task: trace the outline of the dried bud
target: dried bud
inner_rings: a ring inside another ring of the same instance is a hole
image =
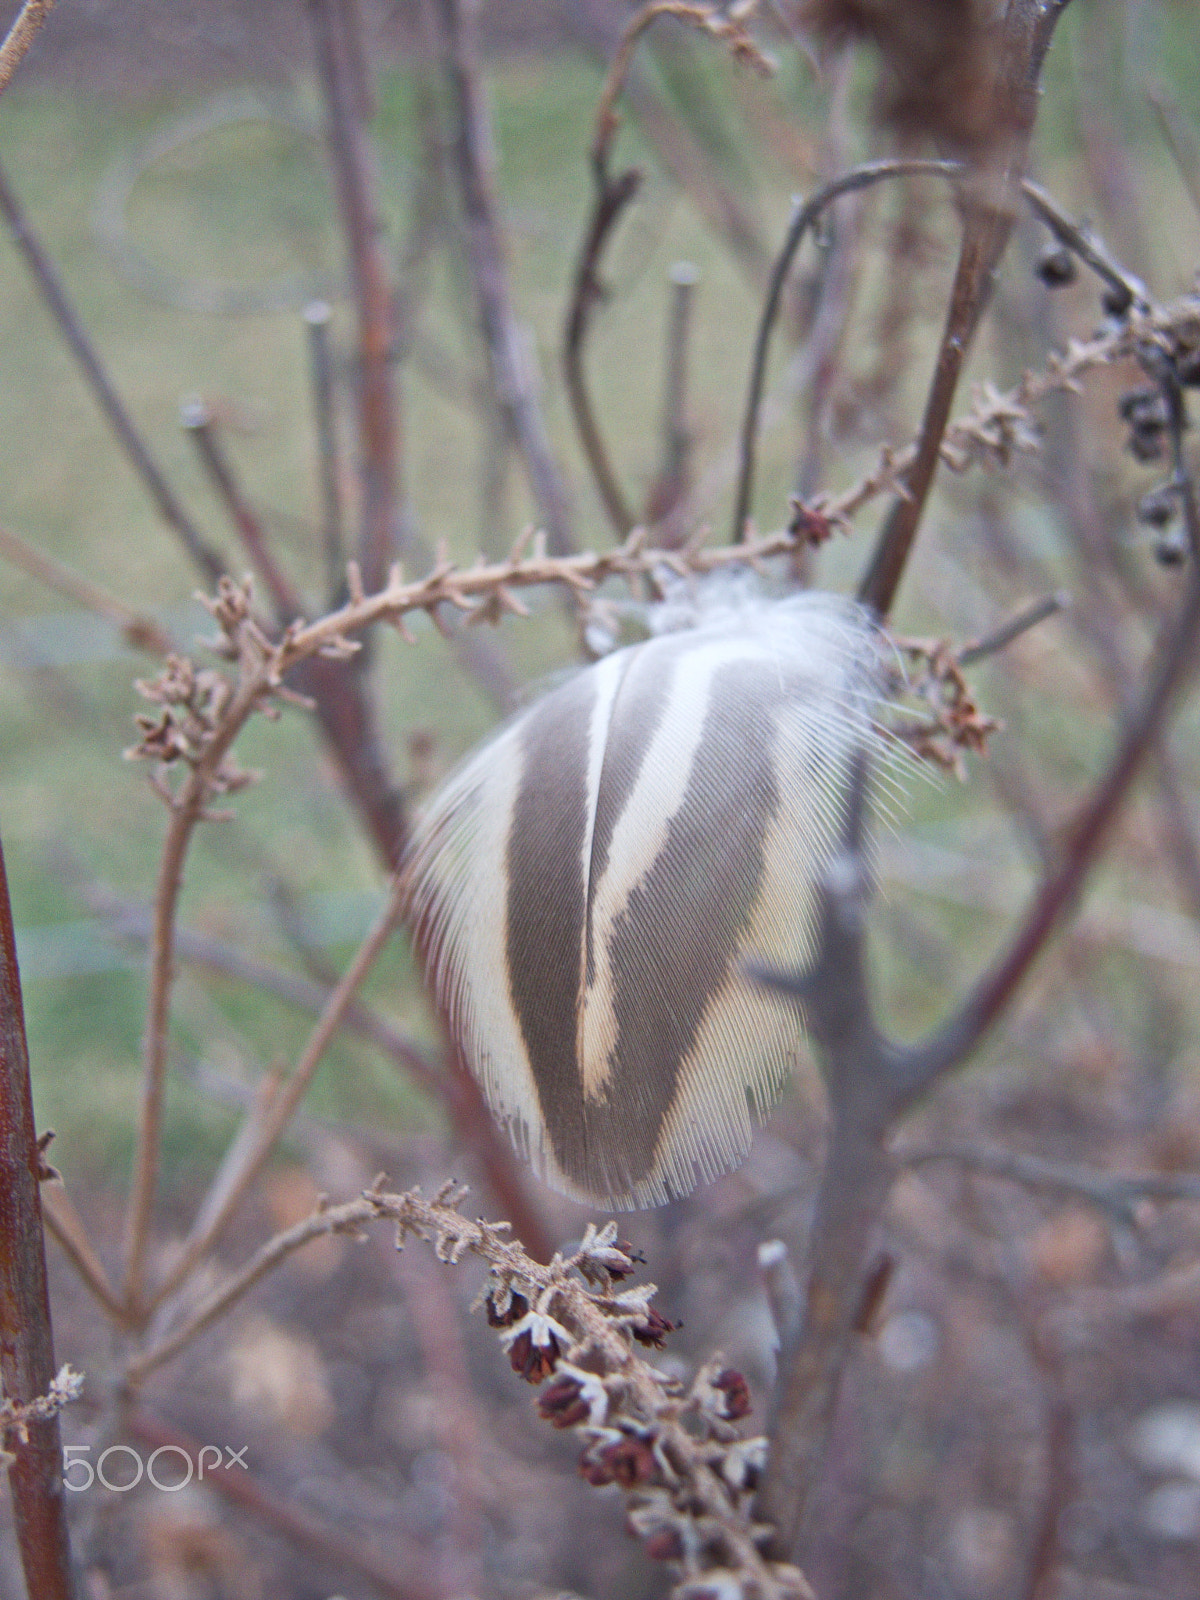
[[[613,1483],[614,1478],[607,1465],[595,1457],[586,1452],[581,1456],[578,1466],[579,1473],[590,1486],[598,1488],[605,1487]]]
[[[1149,463],[1161,460],[1164,454],[1163,429],[1156,425],[1139,425],[1131,429],[1128,445],[1131,453],[1138,462]]]
[[[496,1291],[494,1290],[486,1297],[485,1308],[488,1322],[491,1327],[510,1327],[522,1318],[528,1310],[528,1301],[518,1293],[511,1293],[506,1311],[500,1312],[497,1308],[495,1298]]]
[[[805,543],[808,547],[816,548],[832,539],[834,525],[830,518],[819,510],[809,507],[799,500],[793,498],[791,515],[788,525],[788,533]]]
[[[748,1384],[743,1375],[735,1369],[725,1368],[713,1381],[713,1387],[724,1396],[724,1416],[729,1420],[737,1420],[750,1414],[752,1410],[752,1402]]]
[[[583,1396],[582,1387],[576,1378],[560,1377],[542,1393],[538,1400],[538,1409],[543,1418],[557,1428],[566,1428],[575,1426],[588,1418],[589,1408]]]
[[[1128,446],[1135,459],[1144,462],[1160,459],[1163,454],[1167,417],[1164,399],[1158,387],[1129,390],[1119,398],[1118,409],[1121,416],[1128,424],[1130,430]]]
[[[672,1561],[681,1559],[683,1554],[683,1545],[678,1533],[674,1528],[663,1527],[648,1536],[644,1543],[645,1552],[654,1560]]]
[[[1158,529],[1164,529],[1173,522],[1177,513],[1177,504],[1176,497],[1170,485],[1164,484],[1144,495],[1139,502],[1137,511],[1138,520],[1148,526]]]
[[[1179,567],[1186,561],[1189,553],[1188,544],[1182,529],[1177,526],[1164,531],[1163,535],[1156,541],[1154,551],[1155,557],[1159,564],[1165,567]]]
[[[659,1471],[651,1443],[648,1439],[625,1435],[596,1451],[587,1467],[582,1461],[579,1468],[589,1482],[595,1481],[591,1473],[603,1473],[602,1482],[615,1482],[627,1490],[658,1479]]]
[[[681,1325],[663,1317],[655,1308],[649,1307],[645,1322],[632,1325],[631,1331],[634,1338],[640,1343],[646,1346],[661,1349],[667,1335],[677,1330]]]
[[[1121,418],[1133,426],[1156,424],[1164,427],[1166,423],[1166,414],[1161,392],[1157,386],[1145,386],[1123,392],[1118,401],[1118,412]]]
[[[1053,289],[1061,288],[1071,283],[1076,277],[1076,263],[1072,252],[1063,244],[1046,249],[1036,262],[1035,271],[1037,276],[1046,287]]]
[[[1129,310],[1133,302],[1133,292],[1124,284],[1110,284],[1105,289],[1101,297],[1101,304],[1107,314],[1119,317],[1124,316]]]
[[[554,1371],[560,1352],[557,1340],[551,1333],[544,1344],[536,1344],[530,1331],[525,1329],[510,1343],[508,1353],[513,1370],[531,1384],[538,1385]]]

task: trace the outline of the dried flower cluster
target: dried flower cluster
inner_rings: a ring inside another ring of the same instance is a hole
[[[944,639],[904,639],[895,641],[913,665],[905,688],[929,707],[930,720],[900,719],[889,726],[889,733],[921,760],[928,760],[961,778],[965,776],[963,760],[966,753],[986,754],[988,736],[1003,725],[979,707],[964,676],[956,649]]]
[[[676,1600],[811,1600],[811,1590],[799,1569],[768,1554],[774,1530],[754,1517],[754,1495],[768,1449],[764,1437],[742,1438],[734,1425],[752,1409],[745,1378],[714,1357],[687,1384],[656,1369],[639,1353],[638,1346],[659,1348],[675,1326],[653,1307],[654,1286],[628,1284],[639,1262],[611,1222],[598,1229],[590,1223],[578,1247],[542,1266],[506,1235],[509,1225],[467,1220],[458,1209],[467,1190],[449,1184],[428,1200],[417,1190],[388,1194],[379,1179],[358,1201],[323,1208],[270,1245],[202,1311],[201,1321],[210,1321],[282,1257],[323,1233],[356,1234],[374,1219],[394,1222],[398,1249],[410,1235],[431,1241],[439,1259],[452,1265],[470,1253],[487,1262],[490,1278],[481,1300],[516,1372],[532,1384],[543,1385],[538,1411],[555,1428],[573,1430],[583,1443],[579,1472],[593,1486],[618,1486],[626,1496],[628,1527],[653,1556],[677,1564]]]

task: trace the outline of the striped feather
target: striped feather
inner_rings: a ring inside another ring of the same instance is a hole
[[[739,1163],[794,1066],[799,1044],[795,1019],[742,975],[749,959],[795,970],[814,955],[815,887],[838,843],[852,755],[879,742],[873,718],[882,679],[878,635],[859,608],[829,596],[811,595],[741,608],[713,624],[623,649],[569,679],[511,722],[452,776],[421,817],[405,867],[406,909],[431,987],[489,1101],[523,1155],[548,1182],[578,1197],[622,1208],[663,1203]]]

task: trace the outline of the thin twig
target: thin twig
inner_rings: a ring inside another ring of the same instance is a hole
[[[39,1189],[45,1166],[34,1119],[22,996],[6,869],[0,848],[0,1386],[7,1401],[28,1409],[50,1392],[56,1373]],[[72,1590],[69,1541],[63,1493],[63,1457],[57,1412],[45,1416],[32,1415],[19,1427],[0,1429],[0,1447],[12,1452],[8,1475],[12,1498],[16,1538],[29,1594],[40,1600],[71,1600]]]
[[[125,1309],[87,1234],[85,1227],[65,1188],[56,1182],[44,1186],[42,1192],[43,1219],[47,1232],[53,1236],[79,1277],[116,1326],[122,1326],[126,1320]]]
[[[532,1201],[512,1151],[491,1116],[480,1089],[466,1065],[453,1052],[442,1066],[411,1037],[358,997],[345,1010],[341,1026],[375,1046],[428,1095],[443,1104],[460,1148],[471,1150],[498,1205],[511,1220],[532,1255],[547,1260],[551,1249],[544,1222]],[[328,1003],[330,988],[268,964],[212,936],[179,927],[175,941],[176,958],[267,992],[302,1010],[319,1015]],[[146,907],[94,888],[85,891],[85,900],[111,922],[114,934],[146,945],[152,933],[152,918]]]
[[[1019,637],[1049,618],[1060,613],[1070,605],[1070,597],[1062,591],[1040,598],[1021,608],[1016,614],[976,641],[960,648],[954,655],[959,667],[969,666],[1005,648]]]
[[[1021,185],[1022,193],[1035,213],[1050,229],[1058,240],[1077,256],[1116,296],[1113,309],[1122,314],[1133,304],[1144,310],[1150,305],[1144,284],[1121,265],[1092,230],[1069,217],[1046,190],[1031,180],[1025,178]]]
[[[638,168],[627,169],[614,178],[609,176],[606,163],[593,163],[594,201],[573,277],[573,288],[566,317],[563,351],[564,373],[567,393],[578,435],[606,515],[619,537],[627,538],[636,521],[617,479],[592,403],[584,371],[583,352],[593,309],[605,297],[600,271],[603,254],[618,219],[636,195],[642,176]]]
[[[1200,1200],[1200,1176],[1189,1173],[1112,1173],[1084,1165],[1051,1160],[999,1147],[960,1143],[904,1145],[893,1152],[900,1165],[915,1167],[943,1161],[963,1166],[1024,1187],[1067,1194],[1086,1200],[1125,1225],[1134,1224],[1136,1202],[1147,1199],[1165,1202]]]
[[[594,153],[606,151],[618,126],[616,104],[624,91],[635,51],[642,36],[655,22],[663,18],[671,18],[701,29],[725,43],[737,59],[749,62],[765,75],[773,71],[773,65],[760,49],[746,25],[756,0],[731,6],[709,3],[704,0],[645,0],[624,27],[599,96],[595,116]]]
[[[361,944],[351,964],[327,1000],[323,1010],[291,1074],[265,1102],[258,1114],[250,1113],[255,1126],[245,1138],[240,1159],[220,1174],[220,1192],[203,1202],[199,1212],[204,1222],[189,1233],[171,1270],[155,1294],[153,1303],[156,1307],[186,1279],[196,1262],[209,1252],[260,1173],[309,1086],[315,1072],[354,997],[393,932],[400,909],[400,896],[394,882],[384,908]]]
[[[303,315],[308,340],[314,412],[317,436],[322,514],[322,542],[325,559],[326,596],[328,605],[337,604],[345,567],[332,365],[329,330],[332,312],[326,301],[313,301],[306,306]]]
[[[967,1059],[1012,1000],[1023,979],[1066,913],[1073,907],[1106,834],[1155,745],[1178,692],[1194,667],[1200,632],[1200,574],[1194,561],[1180,615],[1164,636],[1148,687],[1131,715],[1108,768],[1070,830],[1061,865],[1044,880],[1008,948],[939,1033],[908,1059],[898,1106],[911,1104],[947,1073]]]
[[[25,0],[22,9],[10,27],[0,47],[0,92],[7,88],[18,66],[30,48],[37,33],[45,21],[54,4],[54,0]]]
[[[247,553],[271,596],[278,619],[284,625],[304,611],[294,589],[266,544],[261,523],[242,492],[219,440],[211,410],[200,398],[185,403],[181,409],[181,422]]]
[[[445,1591],[426,1581],[426,1552],[409,1541],[394,1527],[388,1530],[386,1554],[375,1550],[362,1533],[343,1533],[269,1492],[256,1474],[235,1466],[205,1467],[205,1487],[251,1515],[320,1562],[341,1571],[357,1573],[385,1600],[442,1600]],[[129,1436],[148,1446],[178,1452],[189,1461],[205,1460],[204,1451],[220,1451],[139,1407],[130,1409],[123,1421]]]
[[[1152,91],[1148,96],[1158,118],[1168,150],[1185,187],[1195,213],[1200,217],[1200,155],[1192,128],[1180,113],[1177,103],[1160,88]]]
[[[0,526],[0,555],[56,593],[112,623],[130,647],[161,657],[176,651],[179,647],[152,617],[133,609],[69,565],[49,556],[10,529]]]
[[[164,521],[175,532],[200,571],[213,583],[229,569],[224,557],[205,541],[162,474],[114,387],[92,343],[84,331],[57,272],[37,238],[6,176],[0,169],[0,209],[44,299],[92,391],[94,397]]]
[[[375,163],[363,119],[363,94],[355,73],[346,0],[307,0],[315,41],[319,75],[326,108],[328,139],[358,321],[356,383],[361,489],[359,560],[368,585],[378,584],[393,557],[398,529],[400,419],[393,378],[394,301],[376,189]]]
[[[575,548],[568,497],[536,393],[526,337],[515,316],[496,190],[494,144],[486,101],[479,79],[479,60],[473,7],[462,0],[438,0],[445,68],[453,116],[452,152],[466,227],[467,262],[472,275],[494,392],[510,433],[522,457],[537,510],[555,554],[564,554]]]
[[[688,419],[688,354],[695,292],[700,272],[690,261],[675,262],[669,273],[669,300],[663,366],[663,385],[660,430],[660,458],[656,478],[648,493],[644,521],[650,526],[666,523],[665,543],[679,542],[683,530],[675,513],[690,489],[693,438]]]

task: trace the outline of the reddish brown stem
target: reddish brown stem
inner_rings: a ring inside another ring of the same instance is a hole
[[[957,385],[990,295],[996,270],[1013,227],[1018,186],[1034,125],[1041,69],[1056,23],[1069,0],[1009,0],[996,40],[996,72],[991,96],[992,118],[998,140],[980,167],[969,176],[962,190],[963,235],[949,307],[913,462],[904,475],[904,486],[884,522],[870,563],[860,585],[859,598],[883,617],[889,613],[913,546],[932,485]]]
[[[372,589],[381,583],[394,555],[399,497],[399,417],[391,367],[395,337],[393,291],[377,198],[373,156],[361,114],[364,98],[355,67],[350,9],[346,0],[309,0],[319,73],[328,119],[328,139],[358,321],[357,403],[362,498],[359,560],[365,585]]]
[[[0,1378],[6,1399],[24,1406],[47,1394],[56,1372],[39,1189],[41,1163],[33,1112],[25,1023],[7,878],[0,847]],[[64,1503],[62,1447],[57,1415],[28,1421],[25,1439],[13,1428],[3,1442],[14,1458],[9,1470],[16,1534],[30,1600],[70,1600],[72,1592],[69,1542]]]
[[[299,599],[289,580],[279,567],[264,539],[262,525],[243,494],[218,438],[212,415],[202,400],[196,400],[185,405],[182,414],[183,427],[196,448],[199,458],[251,560],[271,596],[278,619],[285,624],[304,612]]]

